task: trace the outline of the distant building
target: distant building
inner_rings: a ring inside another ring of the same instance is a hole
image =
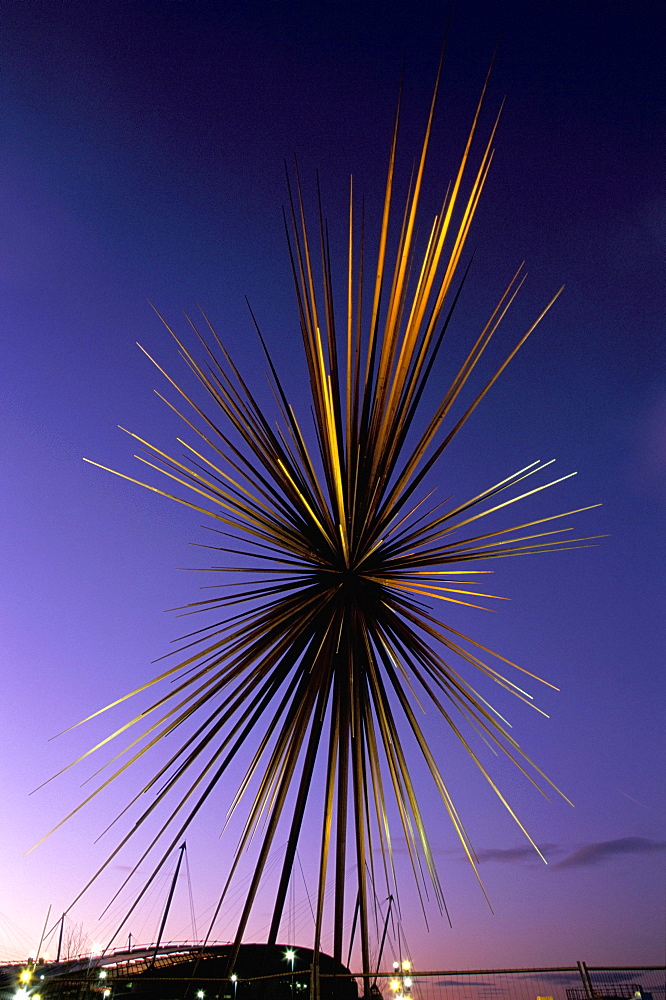
[[[306,948],[287,949],[281,945],[246,944],[241,946],[231,977],[227,974],[230,946],[169,946],[135,949],[59,963],[50,963],[37,966],[29,983],[20,982],[21,967],[5,968],[0,979],[0,1000],[300,1000],[309,996],[313,951]],[[322,1000],[358,1000],[357,984],[347,968],[327,954],[319,953],[319,995]]]

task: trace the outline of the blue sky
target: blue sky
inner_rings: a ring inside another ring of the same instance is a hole
[[[311,205],[318,170],[334,242],[343,238],[349,172],[366,196],[369,232],[377,222],[401,66],[405,59],[404,125],[399,150],[403,184],[421,139],[446,16],[439,4],[253,4],[153,0],[113,4],[6,4],[0,160],[5,201],[0,232],[3,359],[3,686],[6,702],[0,783],[7,821],[0,835],[1,915],[37,940],[47,909],[62,913],[106,851],[93,841],[126,792],[112,792],[105,806],[78,816],[29,857],[23,854],[80,799],[82,775],[70,774],[30,797],[29,792],[107,731],[95,725],[49,743],[50,737],[147,678],[182,626],[163,611],[192,599],[196,581],[175,567],[205,563],[189,543],[203,537],[197,517],[81,462],[84,456],[134,475],[131,445],[118,423],[167,446],[181,430],[153,393],[160,379],[134,345],[137,340],[180,376],[179,362],[147,300],[183,330],[182,312],[202,304],[254,386],[263,383],[263,363],[243,297],[247,294],[297,407],[304,373],[281,216],[285,195],[284,162],[296,155]],[[454,446],[440,475],[456,496],[469,494],[537,458],[558,458],[558,468],[579,473],[544,502],[546,512],[600,502],[605,506],[585,515],[585,533],[609,534],[596,548],[498,565],[493,589],[512,599],[498,616],[462,611],[457,625],[562,688],[538,694],[549,719],[515,710],[519,741],[576,804],[546,803],[507,773],[502,775],[521,816],[551,863],[538,862],[460,760],[451,762],[451,782],[462,802],[495,911],[490,914],[444,825],[435,840],[454,928],[433,922],[426,936],[417,907],[403,917],[416,962],[477,966],[664,961],[663,511],[666,494],[666,399],[663,338],[666,207],[663,191],[664,109],[659,40],[665,24],[656,4],[475,3],[454,9],[426,185],[436,206],[450,176],[492,52],[499,41],[484,126],[507,94],[492,171],[473,232],[475,267],[452,334],[453,350],[478,323],[523,258],[530,275],[505,336],[516,338],[562,283],[565,293]],[[226,846],[215,811],[190,838],[194,894],[203,913],[215,896],[210,872],[224,866]],[[97,938],[97,916],[112,894],[119,870],[91,890],[74,913]],[[0,950],[22,953],[20,933],[1,925]],[[188,937],[188,904],[184,895],[172,936]]]

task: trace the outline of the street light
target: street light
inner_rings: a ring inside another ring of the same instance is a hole
[[[234,991],[234,1000],[236,1000],[237,984],[237,982],[238,978],[236,974],[232,974],[230,978],[231,982],[233,983]]]
[[[296,955],[295,950],[290,948],[285,951],[285,959],[290,962],[291,970],[291,985],[290,983],[292,998],[293,996],[294,989],[293,982],[294,963]]]
[[[392,1000],[412,1000],[411,995],[412,979],[410,975],[412,965],[410,960],[406,959],[393,962],[394,977],[389,981],[389,986],[393,994]]]

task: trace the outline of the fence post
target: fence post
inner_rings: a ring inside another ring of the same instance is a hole
[[[585,962],[578,961],[577,964],[582,981],[585,994],[587,1000],[593,1000],[594,996],[594,992],[590,976]]]
[[[313,953],[313,960],[310,972],[310,1000],[319,1000],[320,995],[319,982],[319,964]]]

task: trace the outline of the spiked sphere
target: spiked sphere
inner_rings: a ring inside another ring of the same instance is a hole
[[[531,697],[500,671],[514,665],[450,626],[432,608],[438,601],[479,607],[479,561],[584,544],[550,523],[565,514],[484,532],[479,520],[553,484],[532,479],[550,463],[534,462],[462,503],[435,502],[425,477],[551,305],[544,309],[493,375],[463,403],[470,378],[525,279],[519,267],[434,411],[425,414],[425,391],[463,282],[452,286],[492,157],[496,121],[470,181],[466,178],[485,85],[458,170],[432,226],[419,263],[415,259],[415,229],[435,99],[396,240],[390,237],[398,116],[393,137],[376,265],[368,269],[361,254],[365,236],[350,189],[346,314],[341,324],[335,314],[329,236],[320,208],[317,268],[298,182],[285,221],[308,373],[314,432],[296,416],[266,350],[279,421],[271,423],[207,320],[205,336],[191,323],[202,353],[199,361],[174,333],[183,357],[210,401],[205,412],[184,389],[166,376],[181,404],[169,402],[199,443],[180,442],[188,456],[180,461],[138,437],[142,461],[177,483],[176,493],[146,486],[211,517],[220,533],[216,549],[240,582],[222,594],[189,606],[192,611],[220,609],[223,619],[187,637],[185,659],[150,683],[172,678],[170,688],[129,724],[144,727],[119,755],[123,760],[87,801],[186,719],[194,723],[189,735],[142,790],[155,793],[136,825],[148,821],[166,798],[171,810],[134,869],[157,850],[152,880],[233,761],[249,758],[246,775],[232,800],[230,816],[250,794],[242,835],[218,907],[218,912],[251,838],[263,823],[257,860],[236,932],[237,953],[280,825],[289,829],[268,940],[276,941],[317,763],[326,765],[323,814],[308,818],[319,826],[319,866],[313,948],[320,949],[327,886],[333,884],[333,954],[342,959],[344,923],[357,897],[363,972],[370,972],[369,894],[376,878],[397,896],[391,841],[396,818],[407,846],[419,894],[430,883],[441,908],[444,902],[402,736],[419,750],[474,871],[474,851],[414,710],[421,702],[440,714],[513,816],[509,805],[471,745],[465,723],[535,782],[549,780],[526,758],[490,706],[451,663],[456,658],[525,701]],[[345,873],[354,866],[357,884],[345,892]],[[103,868],[130,838],[128,832]],[[374,871],[378,849],[382,873]]]

